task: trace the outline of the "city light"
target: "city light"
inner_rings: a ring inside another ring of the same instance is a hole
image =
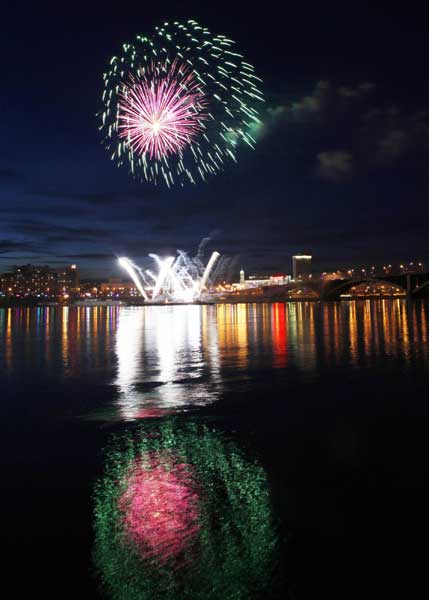
[[[253,274],[246,277],[243,269],[236,273],[236,281],[233,273],[225,270],[229,262],[227,257],[221,264],[219,252],[213,252],[208,261],[203,263],[200,255],[189,257],[187,253],[177,249],[176,256],[161,257],[156,254],[148,254],[155,266],[150,268],[144,268],[137,265],[129,258],[123,256],[118,259],[119,264],[126,273],[123,278],[115,274],[104,279],[81,279],[81,272],[75,263],[58,269],[47,265],[20,264],[7,272],[0,273],[0,305],[59,306],[119,306],[127,304],[160,303],[192,304],[201,302],[220,303],[227,301],[254,301],[290,299],[299,295],[299,299],[317,297],[324,299],[335,281],[354,280],[373,284],[378,281],[384,284],[397,286],[410,295],[426,296],[429,289],[429,275],[424,261],[420,258],[395,264],[391,263],[348,266],[321,272],[313,269],[311,255],[297,254],[292,257],[293,275],[275,272]],[[372,288],[367,297],[375,293]]]

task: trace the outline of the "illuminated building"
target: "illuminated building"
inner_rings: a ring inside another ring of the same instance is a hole
[[[42,266],[28,264],[26,265],[18,265],[10,272],[0,274],[0,294],[5,297],[22,299],[26,298],[55,299],[58,295],[63,297],[77,293],[79,290],[79,282],[78,271],[76,265],[71,265],[63,271],[58,272],[46,265]]]
[[[298,254],[292,256],[293,274],[293,280],[306,279],[311,277],[311,266],[312,256],[307,254]]]
[[[98,288],[102,295],[113,296],[133,297],[139,295],[138,290],[136,286],[133,282],[124,282],[120,279],[116,278],[112,278],[107,282],[103,282],[98,285]]]
[[[28,264],[24,265],[16,266],[12,272],[1,274],[0,279],[0,291],[4,296],[22,298],[33,296],[38,297],[51,297],[55,296],[57,279],[56,273],[47,266],[36,266]]]
[[[290,282],[290,275],[279,274],[270,276],[261,276],[251,275],[248,280],[244,279],[244,272],[240,271],[240,284],[232,284],[232,288],[242,288],[249,289],[266,287],[276,285],[285,285]],[[241,276],[243,272],[243,279]]]
[[[73,294],[79,291],[79,280],[78,271],[76,266],[77,265],[73,264],[68,266],[65,270],[58,273],[57,280],[57,289],[59,294]]]
[[[71,283],[70,290],[71,292],[75,292],[78,291],[79,287],[79,275],[78,271],[77,266],[76,264],[72,264],[68,267],[67,267],[66,271],[69,275],[70,279],[70,285]]]

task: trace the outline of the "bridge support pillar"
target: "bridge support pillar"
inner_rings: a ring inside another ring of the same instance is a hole
[[[407,295],[410,296],[412,291],[411,282],[411,274],[408,273],[406,276],[406,287]]]

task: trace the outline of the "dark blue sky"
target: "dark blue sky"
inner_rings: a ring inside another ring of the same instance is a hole
[[[3,60],[0,93],[0,271],[25,261],[62,265],[74,261],[89,275],[116,273],[115,255],[127,254],[140,262],[148,252],[167,253],[179,248],[193,252],[203,237],[212,236],[209,248],[233,257],[236,270],[243,266],[247,272],[290,271],[291,253],[311,250],[320,268],[421,259],[429,262],[428,225],[429,90],[427,80],[427,21],[412,2],[386,17],[378,8],[364,8],[361,3],[283,3],[198,2],[164,3],[101,2],[71,3],[2,3],[0,53]],[[197,19],[212,31],[232,37],[263,79],[266,101],[263,131],[255,152],[242,152],[240,163],[205,183],[171,190],[133,181],[125,168],[117,169],[101,144],[96,114],[100,107],[103,70],[120,45],[170,19]]]

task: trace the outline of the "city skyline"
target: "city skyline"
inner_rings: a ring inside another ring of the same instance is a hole
[[[373,274],[381,275],[392,272],[399,273],[418,271],[422,272],[426,271],[426,264],[420,258],[391,263],[387,262],[383,264],[379,263],[374,265],[371,261],[367,264],[351,265],[340,264],[332,265],[325,271],[320,270],[317,257],[304,255],[301,258],[310,258],[310,267],[307,274],[322,276],[340,274],[356,275],[362,273],[369,276]],[[111,261],[112,269],[106,273],[100,273],[91,276],[87,271],[75,263],[68,263],[53,260],[50,265],[45,262],[19,262],[18,258],[14,264],[7,265],[4,269],[0,270],[0,274],[11,274],[23,268],[47,269],[58,274],[70,269],[77,269],[81,278],[85,281],[111,280],[116,281],[128,279],[132,280],[129,275],[124,274],[124,268],[121,264],[122,258],[112,256]],[[288,262],[283,264],[280,269],[269,268],[264,271],[253,268],[245,269],[233,256],[221,256],[217,266],[222,273],[228,272],[230,282],[240,281],[243,275],[253,278],[262,276],[273,277],[282,276],[294,278],[294,261],[297,255],[288,256]],[[154,255],[149,254],[142,263],[144,267],[149,266]],[[209,258],[204,255],[193,257],[198,260]],[[163,260],[169,257],[164,256],[159,258]],[[188,255],[181,250],[177,251]]]
[[[415,297],[426,297],[429,289],[429,275],[423,262],[381,265],[357,269],[344,269],[321,273],[313,270],[311,255],[296,255],[292,257],[292,274],[258,275],[247,275],[242,268],[238,276],[225,280],[226,269],[221,264],[221,255],[215,250],[206,264],[201,256],[192,258],[181,252],[175,257],[162,258],[153,253],[149,254],[156,270],[147,269],[122,256],[118,261],[126,277],[94,278],[81,277],[77,263],[58,270],[46,265],[17,265],[14,269],[0,274],[0,306],[86,305],[95,302],[117,302],[121,304],[170,304],[260,302],[271,302],[370,298]]]

